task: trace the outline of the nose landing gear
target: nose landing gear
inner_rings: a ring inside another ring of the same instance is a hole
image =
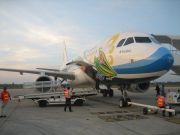
[[[121,90],[122,94],[122,96],[119,101],[119,106],[120,108],[130,106],[129,104],[128,106],[128,102],[131,102],[131,100],[128,96],[127,92],[125,90]]]

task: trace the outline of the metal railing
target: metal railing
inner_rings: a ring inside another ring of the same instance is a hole
[[[26,82],[23,84],[23,88],[26,89],[35,89],[42,92],[53,91],[57,90],[57,88],[61,88],[61,82],[59,81],[40,81],[38,82]]]

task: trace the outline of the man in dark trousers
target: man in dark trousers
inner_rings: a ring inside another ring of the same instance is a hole
[[[160,88],[158,84],[156,84],[156,89],[155,87],[156,93],[156,97],[160,95]]]
[[[69,111],[72,112],[71,105],[71,98],[72,92],[71,94],[70,87],[68,86],[66,86],[64,90],[64,94],[66,101],[65,102],[64,111],[66,112],[67,105],[69,107]]]
[[[160,95],[166,97],[165,86],[166,85],[162,84],[161,91],[160,90]]]

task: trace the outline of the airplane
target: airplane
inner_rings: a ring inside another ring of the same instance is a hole
[[[37,74],[41,75],[36,79],[36,82],[43,81],[52,81],[51,77],[54,77],[56,81],[59,77],[62,81],[67,81],[71,87],[75,88],[82,87],[91,87],[99,90],[102,84],[108,88],[103,89],[103,96],[113,96],[113,90],[110,88],[113,86],[120,88],[122,93],[122,97],[119,103],[120,107],[127,106],[127,102],[131,100],[127,95],[126,91],[135,92],[141,93],[147,91],[150,85],[150,81],[151,81],[160,77],[169,71],[172,67],[174,59],[171,53],[167,48],[163,47],[159,41],[164,42],[160,40],[157,42],[158,35],[147,34],[138,32],[128,32],[124,33],[118,33],[111,36],[106,39],[97,45],[93,48],[84,52],[83,56],[73,60],[69,62],[67,60],[67,55],[64,51],[64,69],[58,69],[38,68],[38,70],[13,69],[5,68],[0,68],[1,71],[19,72],[21,74],[26,73]]]

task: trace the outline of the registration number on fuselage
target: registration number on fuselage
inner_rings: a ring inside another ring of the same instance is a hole
[[[120,50],[119,53],[130,53],[132,51],[130,50]]]

